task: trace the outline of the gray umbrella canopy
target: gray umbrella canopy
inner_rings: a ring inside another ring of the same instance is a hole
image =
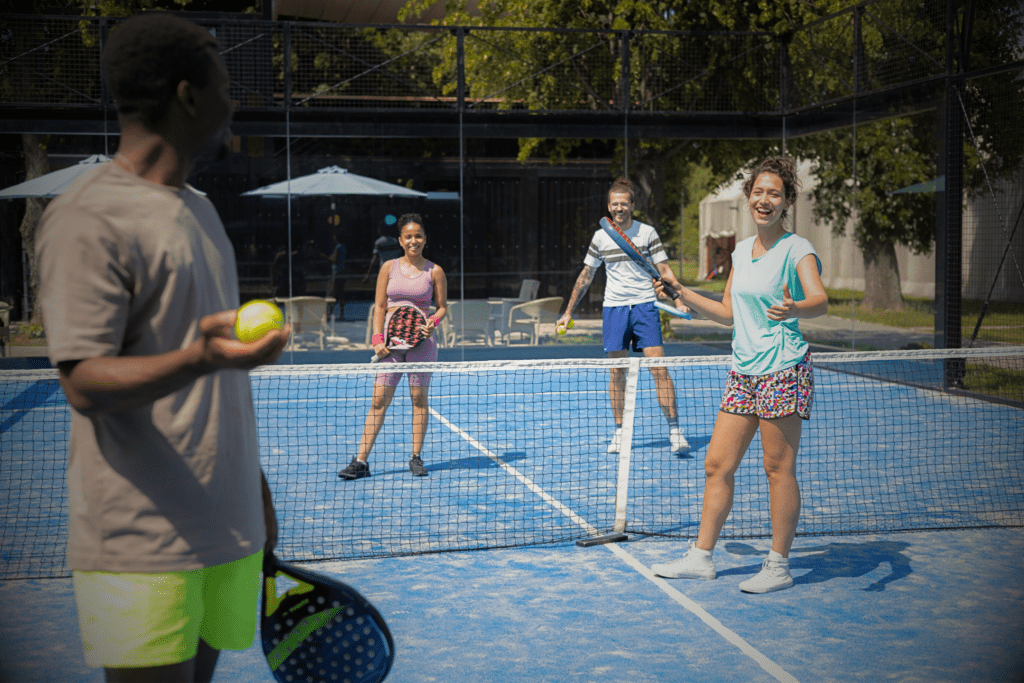
[[[110,160],[109,158],[103,155],[97,154],[89,157],[72,166],[23,182],[0,191],[0,199],[30,198],[52,198],[60,195],[77,179],[84,174],[94,170],[97,166]]]
[[[409,189],[402,186],[351,173],[337,165],[321,169],[315,173],[286,181],[282,181],[246,192],[241,196],[259,196],[275,198],[286,197],[289,193],[293,196],[316,196],[349,195],[407,197],[426,197],[425,193]]]
[[[942,175],[933,180],[920,183],[889,192],[889,195],[909,193],[926,193],[943,192],[945,189],[945,176]]]

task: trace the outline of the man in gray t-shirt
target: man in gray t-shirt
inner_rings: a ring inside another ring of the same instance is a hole
[[[108,681],[210,680],[220,648],[245,649],[253,643],[261,554],[276,542],[276,519],[260,465],[248,369],[275,360],[288,340],[288,327],[247,345],[232,336],[239,300],[234,252],[216,211],[207,198],[184,182],[206,142],[221,145],[230,138],[228,78],[216,41],[206,30],[176,17],[148,13],[129,19],[112,32],[103,54],[104,77],[118,107],[121,135],[117,157],[81,178],[46,208],[36,244],[41,281],[40,297],[50,357],[73,411],[69,458],[68,563],[72,571],[86,663],[107,669]]]
[[[363,282],[367,282],[373,270],[375,265],[381,266],[388,261],[398,258],[403,254],[402,250],[397,238],[386,233],[384,227],[378,228],[379,238],[374,243],[371,259],[366,275],[364,277]]]

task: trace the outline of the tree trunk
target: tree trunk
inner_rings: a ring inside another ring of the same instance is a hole
[[[861,306],[871,311],[877,309],[898,311],[904,308],[898,264],[894,243],[873,241],[862,248],[865,270],[865,295]]]
[[[41,309],[38,304],[39,276],[35,258],[35,236],[43,212],[49,200],[38,198],[27,198],[25,214],[20,227],[23,246],[27,252],[29,271],[29,291],[31,311],[31,324],[38,324],[42,322]],[[39,136],[29,133],[22,133],[23,152],[25,156],[26,180],[37,178],[49,172],[48,156],[43,143]]]
[[[683,146],[682,142],[665,149],[647,149],[639,148],[630,158],[630,174],[634,180],[635,189],[637,190],[636,209],[642,212],[656,229],[663,230],[663,223],[674,214],[675,206],[668,207],[665,202],[666,190],[666,179],[668,175],[669,164]],[[666,233],[662,237],[663,243],[667,237]]]

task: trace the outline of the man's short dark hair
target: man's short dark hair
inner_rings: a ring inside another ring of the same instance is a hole
[[[608,193],[608,198],[610,203],[610,195],[613,193],[628,193],[630,202],[635,202],[635,197],[632,183],[628,180],[620,177],[615,180],[609,188]]]
[[[152,126],[165,116],[180,82],[187,81],[199,89],[208,86],[212,66],[221,45],[208,31],[193,23],[163,12],[151,12],[132,17],[111,30],[110,37],[103,51],[102,62],[104,77],[119,115],[139,119],[144,125]]]

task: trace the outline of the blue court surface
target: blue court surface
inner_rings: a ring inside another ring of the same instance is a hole
[[[460,683],[538,681],[664,682],[669,681],[746,682],[799,681],[1010,682],[1024,680],[1024,529],[987,529],[886,535],[798,537],[791,556],[795,587],[769,595],[746,595],[736,585],[757,571],[768,546],[767,541],[723,541],[715,552],[719,576],[715,581],[666,581],[654,578],[644,567],[679,555],[683,542],[648,540],[587,548],[565,545],[310,564],[355,586],[381,610],[395,637],[397,655],[389,681]],[[77,635],[76,615],[69,579],[7,581],[0,583],[0,598],[6,607],[0,632],[2,681],[62,683],[103,681],[102,672],[85,668]],[[258,644],[244,652],[222,652],[215,682],[273,682]]]
[[[395,636],[397,657],[390,681],[493,682],[791,681],[1024,682],[1024,413],[1019,406],[936,390],[943,364],[904,362],[816,369],[815,414],[804,430],[799,465],[803,514],[790,558],[794,588],[769,595],[743,595],[736,585],[758,571],[770,545],[766,487],[757,437],[739,471],[734,509],[715,554],[719,577],[713,581],[664,581],[646,568],[680,556],[699,525],[703,464],[722,389],[722,367],[680,365],[670,369],[692,450],[672,456],[650,371],[637,374],[631,462],[606,452],[611,430],[607,366],[434,374],[425,457],[430,477],[414,479],[406,470],[412,409],[405,386],[400,387],[372,456],[373,477],[344,483],[335,474],[353,456],[377,370],[310,367],[252,373],[262,459],[281,519],[281,558],[377,557],[307,564],[352,584],[380,609]],[[13,574],[62,575],[66,529],[64,474],[68,413],[56,380],[5,383],[0,418],[0,559]],[[102,680],[102,673],[84,667],[70,578],[0,580],[0,681],[58,683]],[[273,681],[258,644],[243,653],[223,652],[214,681]],[[627,543],[581,548],[569,541],[612,527],[622,483],[628,488]],[[524,537],[545,545],[488,550],[465,549],[525,542]],[[888,533],[894,529],[961,529]]]

